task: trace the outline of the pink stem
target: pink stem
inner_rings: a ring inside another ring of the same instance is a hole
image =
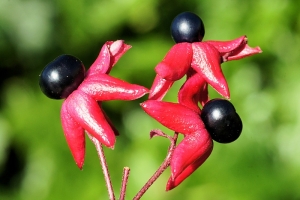
[[[104,153],[102,146],[102,145],[97,139],[93,137],[89,134],[88,135],[89,137],[94,144],[95,145],[102,168],[106,184],[108,190],[109,198],[111,200],[115,200],[114,190],[113,189],[109,173],[108,168],[108,167]]]
[[[124,167],[123,171],[122,184],[120,193],[120,197],[119,200],[123,200],[125,199],[126,189],[126,188],[128,181],[130,170],[130,168],[128,167]]]
[[[161,136],[169,138],[171,142],[169,149],[168,148],[168,153],[165,159],[161,165],[158,169],[147,182],[142,188],[136,195],[133,199],[134,200],[139,200],[150,187],[159,177],[167,168],[170,164],[170,163],[172,156],[173,153],[176,146],[177,138],[178,138],[178,134],[179,133],[175,132],[173,138],[165,135],[165,136],[158,134]]]

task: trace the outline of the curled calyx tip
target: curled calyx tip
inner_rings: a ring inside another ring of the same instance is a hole
[[[133,46],[124,43],[124,40],[117,40],[115,41],[109,41],[106,43],[109,48],[110,52],[112,55],[113,56],[114,56],[124,49],[125,48],[127,50],[131,48]]]
[[[254,48],[258,53],[262,53],[263,52],[259,46],[258,46]]]
[[[252,48],[253,54],[258,53],[262,53],[263,52],[259,46],[255,46],[257,47]],[[246,35],[244,35],[244,43],[247,44],[248,44],[248,39]]]

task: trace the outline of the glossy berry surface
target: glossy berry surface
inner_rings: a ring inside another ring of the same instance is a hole
[[[213,140],[214,140],[220,143],[229,143],[234,141],[240,136],[242,129],[242,122],[233,105],[228,101],[224,99],[213,99],[206,103],[203,108],[201,114],[202,121],[203,121],[207,130],[211,136]]]
[[[41,73],[39,83],[41,89],[44,94],[48,97],[54,99],[62,99],[67,97],[75,90],[76,90],[81,83],[84,79],[85,73],[85,68],[82,62],[77,58],[71,55],[61,55],[47,65],[46,66]]]
[[[200,17],[195,14],[191,12],[183,12],[175,17],[171,25],[171,34],[173,39],[176,43],[187,42],[191,43],[194,42],[198,42],[202,41],[203,37],[204,37],[205,31],[204,25]]]

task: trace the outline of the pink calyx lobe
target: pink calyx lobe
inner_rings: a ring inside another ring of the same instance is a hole
[[[92,97],[96,100],[98,101],[119,100],[132,100],[137,99],[143,96],[147,93],[148,93],[148,89],[142,86],[134,84],[129,83],[114,77],[110,76],[106,74],[100,74],[96,76],[91,76],[87,79],[80,85],[78,89],[84,92]]]
[[[192,68],[199,74],[218,92],[223,96],[227,98],[229,98],[229,91],[227,83],[222,71],[221,66],[221,57],[219,51],[212,45],[208,43],[202,42],[195,42],[197,43],[193,43],[193,57],[191,65]]]
[[[148,100],[141,104],[141,106],[146,113],[163,125],[172,130],[183,134],[190,134],[195,132],[204,128],[204,125],[200,117],[197,113],[190,109],[184,106],[177,103],[157,101],[155,100]]]
[[[206,43],[208,43],[214,46],[220,53],[223,59],[223,62],[241,59],[245,57],[260,53],[262,53],[262,50],[258,47],[253,48],[248,45],[248,40],[246,36],[242,36],[238,38],[233,40],[227,41],[206,41]]]
[[[173,46],[162,61],[155,67],[155,70],[158,75],[164,79],[171,81],[175,81],[181,79],[186,73],[190,66],[192,59],[193,52],[191,43],[178,43]]]
[[[70,149],[76,164],[80,169],[82,169],[84,161],[85,153],[85,135],[84,130],[71,116],[68,112],[67,108],[67,104],[64,102],[62,106],[61,113],[61,118],[63,131],[65,135],[67,142],[68,145]]]
[[[154,80],[149,93],[149,100],[156,100],[161,101],[164,97],[167,92],[171,87],[173,85],[174,81],[167,80],[162,78],[161,76],[157,74]]]
[[[175,149],[171,161],[170,165],[171,169],[171,176],[167,184],[166,189],[167,191],[172,189],[179,185],[183,181],[188,177],[198,168],[202,165],[212,152],[213,146],[213,142],[209,134],[206,129],[202,129],[192,134],[186,135],[179,145]]]
[[[90,96],[83,92],[77,90],[70,94],[71,98],[66,99],[67,103],[67,109],[69,113],[77,122],[79,124],[88,132],[99,141],[106,146],[110,148],[114,148],[115,140],[115,135],[113,130],[107,121],[100,108],[97,102]]]
[[[197,73],[193,72],[189,73],[187,79],[180,89],[178,93],[178,100],[179,104],[183,105],[191,109],[200,114],[200,109],[198,103],[199,102],[203,105],[208,101],[208,97],[207,84],[204,78]]]

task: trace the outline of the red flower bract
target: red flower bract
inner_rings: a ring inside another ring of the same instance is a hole
[[[179,145],[175,149],[171,161],[170,165],[171,169],[171,176],[168,181],[166,188],[167,191],[172,189],[179,185],[183,181],[189,176],[199,167],[204,163],[211,153],[213,148],[213,142],[209,134],[206,129],[202,129],[192,134],[186,135]]]
[[[163,125],[172,130],[180,133],[184,134],[184,138],[177,147],[176,147],[172,156],[170,165],[171,169],[171,176],[167,184],[166,190],[170,190],[177,186],[197,169],[208,157],[212,151],[213,147],[213,142],[202,121],[200,117],[199,113],[180,104],[176,103],[156,101],[157,100],[149,100],[141,104],[144,111]]]
[[[85,138],[84,131],[87,131],[92,139],[96,139],[104,145],[113,149],[116,141],[115,137],[118,133],[104,112],[101,107],[101,101],[118,100],[133,100],[141,97],[147,93],[148,89],[139,85],[131,84],[108,75],[113,66],[118,60],[130,47],[121,40],[113,42],[106,42],[102,48],[98,57],[87,72],[84,80],[75,91],[72,92],[65,100],[62,105],[61,114],[62,125],[65,136],[77,166],[81,169],[84,163],[85,147]]]
[[[236,60],[262,52],[259,47],[252,48],[248,46],[246,36],[242,36],[234,40],[228,41],[209,41],[189,43],[186,42],[175,44],[160,63],[156,66],[155,70],[157,74],[150,90],[149,99],[156,100],[162,100],[164,96],[174,82],[180,79],[192,69],[204,78],[205,82],[209,84],[219,93],[226,98],[230,98],[230,95],[227,83],[221,68],[221,63],[227,61]]]

